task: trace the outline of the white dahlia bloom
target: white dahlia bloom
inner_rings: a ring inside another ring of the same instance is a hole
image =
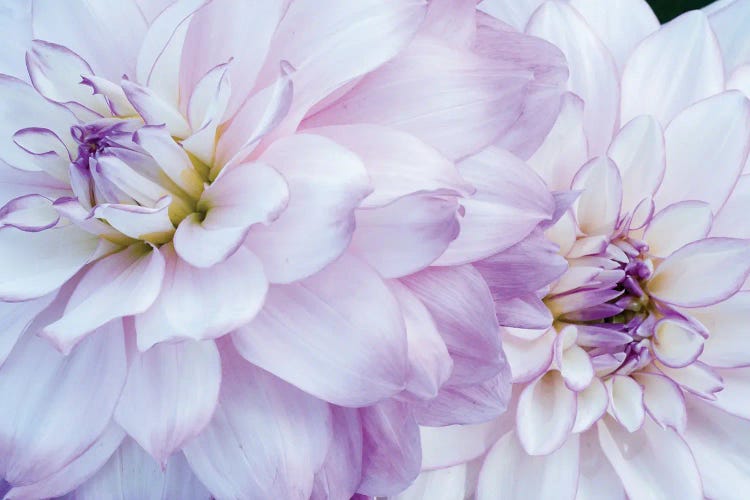
[[[568,212],[547,234],[567,261],[567,269],[551,286],[540,289],[537,296],[545,305],[533,330],[510,322],[501,335],[515,384],[510,412],[494,421],[474,426],[422,429],[426,471],[409,491],[398,498],[464,498],[491,499],[744,498],[750,483],[750,448],[744,438],[750,431],[750,344],[746,333],[750,310],[750,179],[747,160],[750,147],[750,100],[737,89],[748,91],[750,1],[723,2],[705,12],[690,12],[661,27],[645,1],[513,2],[486,0],[479,8],[557,45],[567,57],[571,74],[560,117],[543,145],[528,159],[553,189],[571,189],[579,196]],[[489,268],[484,274],[491,288],[515,276]],[[531,276],[538,271],[532,267],[513,271]]]

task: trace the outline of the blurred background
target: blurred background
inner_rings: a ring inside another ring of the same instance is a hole
[[[682,13],[691,10],[701,8],[713,2],[710,1],[697,0],[647,0],[659,19],[663,23],[672,19]]]

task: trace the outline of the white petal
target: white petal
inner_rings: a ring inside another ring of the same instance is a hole
[[[565,380],[566,384],[571,390],[578,391],[584,390],[592,381],[594,373],[588,353],[578,346],[574,345],[564,350],[558,360],[561,374]]]
[[[577,433],[584,432],[599,420],[604,415],[609,404],[609,396],[605,386],[599,378],[594,378],[589,386],[582,391],[577,393],[577,410],[575,423],[572,432]]]
[[[685,398],[680,388],[667,377],[661,375],[643,372],[634,374],[633,378],[643,387],[645,408],[650,416],[663,427],[670,427],[682,434],[685,429],[688,417],[685,406]]]
[[[139,348],[142,352],[159,342],[184,339],[201,340],[219,337],[248,322],[255,316],[262,306],[268,286],[259,261],[251,252],[242,247],[225,261],[208,268],[193,267],[178,257],[171,245],[166,245],[161,248],[166,264],[163,284],[157,299],[149,309],[135,317]]]
[[[598,425],[599,439],[604,452],[620,478],[629,498],[644,498],[653,497],[691,499],[702,499],[703,495],[699,473],[689,447],[674,430],[661,428],[649,418],[645,420],[642,430],[629,434],[620,424],[610,419],[601,420]]]
[[[232,228],[219,228],[211,230],[205,228],[198,213],[194,213],[183,219],[175,232],[173,242],[175,250],[181,259],[193,266],[201,268],[209,268],[225,261],[241,246],[248,232],[247,228],[242,227]]]
[[[261,156],[260,160],[276,168],[288,182],[290,199],[289,204],[281,216],[269,226],[255,226],[248,235],[248,245],[262,261],[270,281],[274,283],[288,283],[308,276],[321,269],[339,256],[349,243],[354,227],[354,210],[371,191],[364,166],[357,156],[328,139],[308,134],[297,134],[277,141]]]
[[[750,227],[744,223],[745,216],[750,210],[750,176],[743,174],[739,179],[727,201],[715,217],[712,225],[711,232],[711,236],[718,236],[750,238]]]
[[[88,270],[76,287],[69,300],[61,318],[43,329],[42,334],[51,339],[60,350],[66,353],[70,352],[71,348],[91,331],[114,319],[143,312],[153,303],[159,293],[165,267],[164,258],[158,250],[144,245],[135,245],[98,261]]]
[[[532,498],[542,500],[559,500],[575,498],[578,471],[579,453],[579,440],[577,435],[572,435],[554,452],[545,456],[528,456],[514,432],[508,432],[493,447],[485,459],[478,479],[477,500],[491,500],[501,498],[511,500],[520,500]]]
[[[37,299],[21,302],[0,302],[0,322],[3,326],[3,332],[0,336],[0,367],[3,364],[11,352],[16,343],[32,322],[39,313],[48,306],[54,297],[54,293]]]
[[[165,466],[170,455],[189,440],[199,434],[211,419],[218,400],[221,371],[219,353],[213,341],[186,341],[178,343],[159,344],[142,353],[136,353],[130,361],[128,376],[115,412],[114,418],[156,461]]]
[[[589,162],[577,173],[572,185],[573,189],[579,189],[583,191],[578,199],[576,210],[578,223],[581,230],[588,235],[604,235],[609,236],[613,231],[619,219],[622,199],[622,184],[620,174],[615,163],[605,157],[600,157]]]
[[[344,256],[319,273],[298,283],[271,287],[264,307],[255,320],[232,334],[238,350],[247,360],[320,398],[345,406],[363,406],[393,395],[404,388],[408,373],[406,332],[397,302],[380,277],[366,265],[349,256]],[[341,335],[350,339],[342,346]]]
[[[586,104],[583,116],[590,156],[603,154],[612,139],[618,114],[619,92],[617,69],[614,61],[610,53],[576,10],[567,4],[549,2],[542,5],[530,19],[526,28],[526,33],[546,39],[559,47],[565,55],[570,69],[570,78],[568,82],[568,89],[583,99]]]
[[[657,365],[664,374],[677,383],[684,389],[706,399],[716,400],[715,393],[722,391],[724,385],[721,377],[717,372],[701,362],[696,362],[685,367],[677,369],[671,368],[664,365]]]
[[[538,377],[548,369],[553,357],[553,344],[557,334],[554,328],[549,328],[541,337],[526,340],[503,332],[503,347],[510,365],[514,383],[528,382]]]
[[[0,299],[12,301],[25,300],[42,296],[59,288],[86,264],[97,248],[98,239],[74,226],[68,226],[37,232],[26,232],[13,228],[0,229]]]
[[[580,12],[589,25],[607,47],[613,56],[619,69],[622,70],[625,62],[632,51],[642,39],[659,29],[660,23],[645,0],[616,0],[605,3],[597,0],[572,0],[571,4]]]
[[[148,125],[165,125],[167,129],[173,136],[182,138],[190,136],[191,131],[190,126],[186,119],[182,116],[173,103],[167,101],[149,88],[135,83],[128,80],[123,80],[121,84],[124,91],[129,101]]]
[[[604,498],[615,500],[626,500],[627,498],[620,479],[615,472],[607,458],[602,451],[596,429],[594,428],[580,435],[580,462],[579,466],[578,489],[575,500],[600,500]]]
[[[750,39],[745,28],[750,20],[750,6],[745,2],[741,0],[729,2],[714,2],[714,10],[709,17],[711,25],[718,39],[724,58],[727,73],[731,72],[740,64],[750,62]]]
[[[556,371],[550,371],[527,386],[522,392],[519,400],[516,420],[518,437],[526,452],[533,455],[545,455],[551,453],[560,448],[569,436],[576,418],[576,394],[567,388],[561,375]]]
[[[422,447],[422,470],[439,469],[463,463],[468,462],[485,454],[499,438],[514,426],[515,422],[513,416],[507,414],[485,423],[465,425],[454,425],[439,427],[432,427],[420,426],[420,432]]]
[[[684,367],[696,360],[703,350],[703,344],[704,340],[701,334],[684,322],[665,318],[658,321],[654,327],[654,334],[652,340],[653,353],[663,364],[675,368]]]
[[[630,376],[616,375],[608,379],[605,383],[609,396],[611,412],[620,424],[630,432],[638,430],[643,424],[645,416],[645,411],[643,403],[643,388],[634,380]]]
[[[39,337],[36,330],[27,332],[0,369],[0,395],[7,409],[0,416],[0,473],[12,484],[29,484],[49,476],[75,459],[94,443],[108,425],[126,376],[125,348],[121,321],[105,326],[82,342],[67,357],[61,354],[47,341]]]
[[[216,498],[308,498],[313,487],[313,476],[323,463],[331,437],[330,416],[327,404],[302,392],[262,370],[255,368],[237,355],[231,346],[222,349],[222,380],[219,404],[211,422],[203,432],[183,449],[190,467]]]
[[[226,65],[220,65],[213,69],[200,80],[191,96],[188,106],[188,115],[192,129],[196,132],[182,142],[182,146],[194,155],[206,165],[212,165],[217,141],[217,129],[221,122],[232,94]]]
[[[619,130],[607,152],[608,156],[615,162],[620,171],[623,187],[623,212],[633,212],[636,207],[643,199],[653,196],[663,179],[665,167],[665,147],[662,126],[651,115],[641,115],[630,121]]]
[[[401,493],[391,497],[395,500],[419,500],[427,498],[435,500],[451,500],[464,497],[466,493],[467,469],[465,464],[452,467],[430,471],[422,472],[416,480],[411,486]]]
[[[726,201],[743,169],[747,155],[747,146],[750,141],[750,101],[737,91],[729,91],[699,102],[678,114],[665,131],[667,165],[664,180],[656,195],[657,208],[662,208],[671,203],[686,200],[696,200],[708,202],[716,213]],[[722,168],[710,168],[709,165],[720,165]],[[697,142],[694,137],[702,137]]]
[[[648,284],[649,292],[655,297],[666,302],[685,307],[697,307],[709,305],[725,300],[739,290],[750,273],[750,243],[746,240],[723,238],[710,238],[688,244],[675,252],[657,267]]]
[[[647,227],[643,238],[648,244],[650,254],[660,257],[667,257],[684,245],[706,237],[711,228],[713,217],[710,207],[707,203],[698,201],[683,201],[668,206],[655,215]]]
[[[52,205],[52,201],[42,196],[33,194],[14,199],[4,206],[0,207],[0,227],[8,226],[25,231],[37,231],[49,229],[56,225],[59,220],[59,215]]]
[[[750,335],[745,335],[748,314],[750,310],[750,291],[744,291],[738,293],[726,300],[705,308],[694,309],[690,311],[691,316],[699,321],[709,331],[709,337],[705,340],[703,352],[700,357],[701,361],[718,368],[729,368],[750,365]]]
[[[174,227],[168,215],[170,198],[165,198],[154,208],[149,208],[133,205],[104,204],[96,207],[93,214],[98,218],[103,219],[113,227],[122,233],[132,238],[147,241],[154,244],[161,244],[169,241],[174,233]]]
[[[723,67],[718,44],[705,15],[700,12],[689,12],[672,21],[647,38],[633,52],[624,67],[622,81],[621,121],[626,122],[641,114],[652,114],[665,126],[684,108],[702,99],[722,91],[724,83]],[[696,73],[696,68],[700,68],[700,72]]]

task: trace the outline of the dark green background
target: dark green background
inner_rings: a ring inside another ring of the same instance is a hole
[[[649,0],[648,2],[662,23],[667,21],[686,11],[702,8],[712,2],[711,1],[697,0]]]

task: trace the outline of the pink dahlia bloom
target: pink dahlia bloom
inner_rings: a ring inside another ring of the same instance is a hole
[[[690,12],[661,27],[645,2],[622,1],[520,2],[485,1],[480,8],[558,46],[567,57],[571,74],[561,113],[547,140],[528,160],[553,189],[571,189],[579,196],[569,211],[547,233],[569,265],[553,285],[539,289],[537,295],[547,307],[536,328],[505,328],[501,335],[514,380],[510,412],[490,423],[434,431],[424,439],[426,471],[402,498],[462,498],[475,495],[476,499],[743,498],[750,483],[750,448],[744,438],[750,431],[750,346],[746,332],[750,309],[750,178],[746,161],[750,147],[750,100],[735,88],[748,90],[750,2],[725,2],[704,12]],[[490,284],[514,278],[491,266],[485,273]]]
[[[18,27],[0,75],[0,313],[0,398],[7,409],[0,414],[0,487],[11,498],[45,498],[68,494],[88,498],[347,498],[354,494],[392,494],[405,487],[420,471],[419,423],[438,425],[485,420],[501,413],[507,405],[510,382],[489,289],[471,262],[510,248],[556,217],[556,202],[539,178],[516,163],[494,143],[520,153],[534,151],[555,119],[566,69],[560,52],[549,44],[476,17],[474,1],[366,0],[282,0],[78,1],[36,0],[15,5],[2,21]]]

